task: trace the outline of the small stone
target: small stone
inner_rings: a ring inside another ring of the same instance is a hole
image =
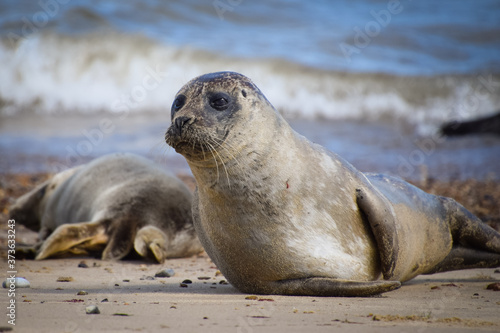
[[[60,282],[72,282],[74,280],[73,277],[67,277],[61,276],[63,277],[60,277],[55,281]]]
[[[108,298],[104,298],[104,299],[100,301],[102,302],[108,302],[109,301]]]
[[[183,288],[187,288],[188,286],[188,285],[184,283],[180,283],[180,287]]]
[[[500,273],[500,269],[497,269],[493,272],[496,273]]]
[[[141,280],[155,280],[155,277],[151,276],[144,276],[139,279]]]
[[[442,289],[438,286],[433,286],[429,289],[434,290],[439,290]]]
[[[99,308],[95,305],[89,305],[91,306],[87,306],[85,310],[86,310],[86,314],[100,314],[100,312]]]
[[[81,261],[78,265],[79,268],[87,268],[89,267],[85,261]]]
[[[219,283],[219,284],[224,285],[228,285],[229,283],[225,280],[221,280]]]
[[[163,269],[159,271],[155,274],[155,277],[159,277],[162,278],[166,277],[167,278],[171,277],[175,275],[175,271],[173,269],[169,268],[167,269]]]
[[[3,280],[2,287],[5,288],[10,288],[11,285],[14,284],[16,288],[30,288],[30,282],[26,279],[22,277],[18,277],[14,278],[9,278],[4,281]]]
[[[184,279],[186,280],[182,281],[183,284],[192,284],[192,281],[188,279]]]
[[[495,282],[497,283],[492,283],[488,285],[486,289],[496,291],[500,291],[500,282]]]
[[[205,276],[200,276],[202,277],[198,277],[198,280],[209,280],[212,278]]]
[[[80,291],[76,294],[79,295],[88,295],[88,292],[86,291],[82,291],[84,290]]]
[[[114,286],[116,287],[118,287],[121,286],[117,283],[116,282]]]
[[[125,280],[121,280],[124,282],[130,282],[130,279],[123,279]]]
[[[258,298],[257,296],[253,295],[251,296],[246,296],[245,299],[248,300],[257,300]]]

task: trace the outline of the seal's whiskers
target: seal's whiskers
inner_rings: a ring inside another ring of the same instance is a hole
[[[217,164],[216,154],[219,159],[220,160],[225,172],[228,184],[229,188],[230,187],[230,183],[229,176],[228,172],[222,157],[221,156],[217,150],[212,144],[207,142],[206,144],[210,147],[212,152],[215,152],[214,159]],[[212,143],[214,143],[213,139],[212,141],[211,139]],[[218,176],[219,177],[219,173]],[[217,179],[219,180],[219,178]]]

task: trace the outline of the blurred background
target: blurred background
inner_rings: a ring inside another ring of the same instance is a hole
[[[488,181],[500,180],[500,135],[494,134],[444,137],[439,134],[441,124],[454,120],[464,121],[494,114],[500,107],[500,2],[495,0],[387,1],[369,0],[309,1],[284,1],[212,0],[208,1],[114,0],[91,1],[65,0],[3,0],[0,6],[0,173],[56,172],[110,152],[129,151],[150,157],[178,172],[190,173],[185,161],[164,143],[163,136],[170,122],[170,107],[176,92],[191,78],[209,72],[227,70],[236,71],[250,77],[299,133],[337,153],[363,171],[383,172],[411,180],[439,179],[443,181],[472,179]]]

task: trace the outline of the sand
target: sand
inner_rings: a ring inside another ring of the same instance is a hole
[[[4,307],[3,313],[8,313],[7,304],[15,299],[15,326],[9,325],[7,315],[0,320],[0,331],[13,328],[14,332],[151,332],[164,331],[187,332],[299,332],[310,331],[363,332],[455,332],[500,331],[500,292],[485,288],[489,285],[500,280],[500,269],[465,270],[417,277],[397,290],[377,297],[355,298],[268,296],[243,294],[228,284],[205,253],[191,258],[169,260],[162,265],[133,261],[107,262],[92,258],[57,259],[38,261],[16,259],[17,276],[25,277],[31,284],[31,288],[17,288],[13,297],[9,297],[9,289],[0,289],[0,302]],[[443,183],[433,180],[425,180],[419,185],[434,193],[452,196],[463,196],[464,205],[499,230],[500,213],[498,207],[500,192],[498,183],[472,181]],[[15,198],[50,176],[46,174],[0,175],[0,238],[3,279],[8,271],[6,256],[8,208]],[[16,240],[18,245],[34,243],[37,234],[16,224]],[[169,278],[153,278],[161,268],[173,268],[176,274]],[[100,314],[86,314],[86,306],[95,305],[99,308]],[[184,174],[183,179],[193,188],[192,178]],[[83,260],[88,268],[78,267]],[[89,294],[78,295],[82,290]],[[192,283],[183,283],[188,278]]]

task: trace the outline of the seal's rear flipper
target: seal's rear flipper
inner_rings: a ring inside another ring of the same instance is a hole
[[[135,251],[143,257],[151,259],[157,261],[158,263],[162,263],[165,261],[167,252],[166,248],[167,238],[164,232],[158,228],[153,226],[145,226],[138,231],[136,236],[134,240],[134,247]]]
[[[389,280],[395,276],[396,265],[398,257],[399,247],[399,241],[397,232],[396,219],[392,206],[385,197],[374,188],[370,189],[358,188],[356,192],[357,205],[367,219],[373,233],[380,253],[382,269],[384,279]]]
[[[439,263],[433,270],[425,273],[426,274],[432,274],[441,272],[465,269],[482,268],[493,268],[500,267],[500,254],[497,254],[458,246],[453,248],[444,260]]]
[[[439,198],[448,212],[450,229],[453,239],[454,246],[462,246],[467,248],[480,250],[493,253],[500,254],[500,233],[490,227],[453,199],[445,197],[439,197]]]
[[[100,251],[108,241],[107,228],[109,224],[109,220],[101,220],[93,222],[86,222],[71,224],[65,224],[61,225],[44,241],[35,258],[37,260],[46,259],[50,257],[61,257],[71,255],[87,255],[91,252]]]
[[[298,296],[323,296],[346,297],[360,297],[376,295],[398,289],[402,284],[398,281],[354,281],[337,279],[322,277],[311,277],[302,279],[284,280],[273,282],[264,290],[263,294],[295,295]]]

